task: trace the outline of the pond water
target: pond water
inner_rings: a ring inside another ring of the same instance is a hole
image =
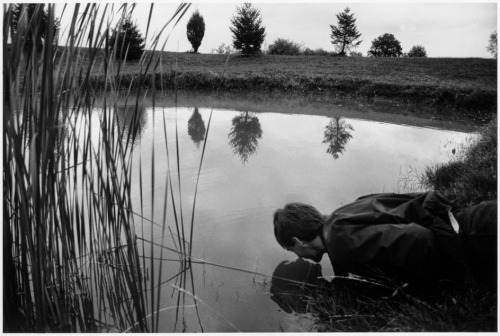
[[[154,255],[162,265],[162,285],[160,330],[166,332],[235,332],[310,331],[313,323],[307,313],[288,313],[272,294],[272,275],[283,261],[294,261],[296,257],[279,246],[274,238],[272,218],[274,210],[288,202],[297,201],[312,204],[326,214],[362,195],[381,192],[410,192],[419,190],[414,178],[428,166],[448,161],[452,155],[451,150],[471,136],[468,125],[395,114],[374,113],[336,104],[320,103],[292,108],[277,107],[258,103],[258,109],[236,102],[196,99],[179,100],[176,107],[170,102],[145,103],[140,110],[140,139],[134,143],[133,166],[134,203],[138,206],[143,203],[142,214],[156,224],[137,219],[137,234],[147,240],[155,240]],[[205,149],[196,197],[192,236],[192,250],[193,262],[188,270],[184,269],[177,253],[171,250],[178,250],[174,216],[183,218],[185,236],[189,238],[198,172],[207,130]],[[173,213],[170,193],[166,217],[167,231],[162,239],[163,209],[169,165],[177,214]],[[334,275],[327,257],[320,263],[323,276]],[[118,116],[126,124],[132,110],[118,108]],[[139,172],[142,172],[142,190],[140,184]],[[154,181],[151,176],[154,167]]]

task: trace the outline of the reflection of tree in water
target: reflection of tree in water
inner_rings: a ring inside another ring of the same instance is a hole
[[[198,148],[199,148],[200,142],[204,140],[206,129],[205,124],[199,111],[197,106],[194,110],[192,115],[188,121],[188,133],[191,138]]]
[[[145,107],[140,105],[130,104],[132,105],[119,106],[117,105],[115,110],[116,114],[117,123],[117,127],[123,141],[131,144],[135,144],[136,140],[140,138],[142,134],[145,129],[147,120],[147,116]]]
[[[331,154],[334,159],[338,159],[340,154],[344,152],[346,143],[352,138],[351,131],[355,130],[354,129],[351,124],[348,123],[341,119],[341,117],[332,117],[329,124],[326,126],[324,134],[324,139],[322,143],[328,143],[327,153]]]
[[[234,153],[239,155],[243,163],[247,162],[250,155],[254,154],[256,152],[258,145],[258,141],[262,136],[262,129],[259,120],[255,114],[251,114],[247,111],[240,114],[240,115],[233,118],[231,131],[228,136],[229,137],[229,141]]]

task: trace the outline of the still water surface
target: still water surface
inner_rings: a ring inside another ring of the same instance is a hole
[[[241,107],[212,108],[213,103],[184,103],[177,107],[161,106],[157,102],[155,107],[143,106],[140,110],[140,139],[134,143],[134,167],[133,184],[135,205],[140,206],[139,169],[141,164],[143,215],[160,225],[137,222],[137,234],[175,250],[176,237],[166,236],[162,242],[163,205],[169,164],[171,170],[176,206],[181,207],[188,237],[198,169],[208,126],[209,130],[196,199],[192,256],[207,263],[193,263],[189,271],[182,272],[177,253],[164,249],[162,278],[169,281],[162,286],[161,331],[214,332],[238,331],[253,332],[276,331],[311,331],[311,322],[308,314],[288,314],[271,297],[271,276],[280,262],[297,259],[277,244],[273,232],[272,217],[274,210],[288,202],[297,201],[312,204],[326,214],[362,195],[380,192],[409,192],[418,190],[412,179],[416,174],[424,172],[426,166],[448,161],[453,148],[470,137],[467,126],[391,115],[363,113],[350,113],[349,109],[329,106],[302,109],[303,113],[280,113],[262,108],[257,112]],[[175,232],[174,216],[169,199],[166,224]],[[323,276],[334,275],[326,256],[321,263]],[[118,109],[118,116],[125,125],[130,118],[131,110]],[[176,127],[180,173],[180,198],[176,154]],[[166,130],[170,159],[168,163],[165,136]],[[159,258],[161,247],[157,246],[154,253]],[[155,172],[153,181],[150,174],[153,167]],[[193,294],[199,304],[196,310]]]

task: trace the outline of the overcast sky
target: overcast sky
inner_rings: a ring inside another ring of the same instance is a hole
[[[254,2],[254,6],[260,9],[263,23],[266,28],[266,37],[264,43],[264,49],[277,38],[285,38],[312,49],[321,48],[330,51],[334,51],[330,36],[330,24],[337,24],[336,15],[348,6],[355,15],[357,26],[363,41],[357,50],[365,54],[370,49],[372,40],[385,33],[391,33],[400,41],[405,53],[414,45],[423,45],[426,49],[429,57],[492,57],[486,49],[490,35],[497,28],[497,2],[450,2],[446,3],[418,2],[414,3],[396,2],[389,3],[363,2],[342,3],[338,2],[318,3],[283,3]],[[231,17],[235,15],[236,8],[241,3],[233,2],[219,3],[193,3],[190,9],[174,29],[169,28],[166,35],[171,33],[165,50],[182,52],[192,49],[186,36],[186,25],[193,11],[197,9],[204,18],[206,26],[205,33],[199,52],[208,53],[223,43],[227,45],[232,44],[232,35],[229,29]],[[172,15],[179,4],[171,2],[155,2],[150,32],[158,32]],[[132,16],[144,34],[151,4],[144,2],[137,5]],[[62,28],[70,21],[67,13],[62,21]]]

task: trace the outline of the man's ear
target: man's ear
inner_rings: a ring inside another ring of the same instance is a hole
[[[295,244],[301,247],[305,244],[302,241],[296,237],[293,237],[292,240],[294,243]]]

